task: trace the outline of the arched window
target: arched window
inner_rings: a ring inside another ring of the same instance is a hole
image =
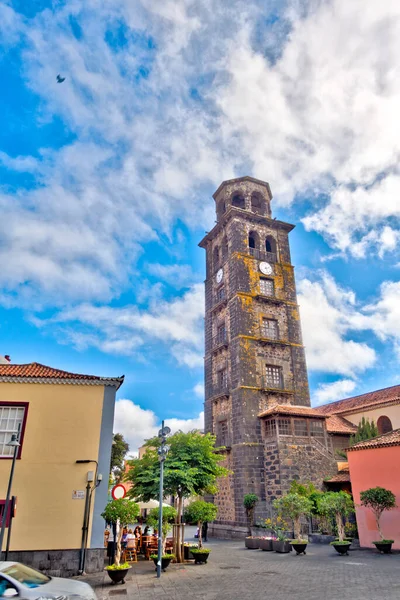
[[[255,257],[258,253],[259,255],[260,242],[258,234],[254,231],[250,231],[249,233],[248,240],[249,253]]]
[[[251,199],[251,210],[255,213],[260,214],[264,214],[265,212],[265,202],[261,194],[256,192],[252,194]]]
[[[232,200],[232,206],[243,209],[245,209],[245,200],[243,196],[241,194],[237,193],[233,195]]]
[[[225,236],[222,241],[222,261],[223,259],[224,263],[228,256],[228,244],[227,239]]]
[[[277,259],[277,247],[276,240],[271,236],[267,236],[265,243],[265,248],[266,252],[273,255],[269,257],[271,261],[276,261]]]
[[[214,271],[218,269],[220,261],[219,248],[217,245],[214,249],[213,254],[213,265]]]
[[[380,435],[383,434],[391,432],[393,429],[391,421],[387,416],[381,416],[378,418],[377,425],[378,431]]]

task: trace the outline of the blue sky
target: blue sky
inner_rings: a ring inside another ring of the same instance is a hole
[[[400,179],[398,165],[400,150],[399,102],[400,8],[388,0],[275,1],[213,0],[83,0],[25,2],[0,0],[0,74],[2,85],[0,100],[0,354],[10,354],[14,363],[36,361],[68,370],[106,375],[126,374],[126,382],[119,392],[115,427],[127,436],[133,448],[155,431],[161,418],[172,419],[171,426],[189,428],[200,424],[203,400],[202,379],[204,254],[196,244],[215,223],[212,194],[222,180],[247,174],[268,181],[273,191],[273,215],[296,224],[291,240],[314,405],[397,383],[400,357],[399,258]],[[67,78],[61,85],[56,82],[58,72]]]

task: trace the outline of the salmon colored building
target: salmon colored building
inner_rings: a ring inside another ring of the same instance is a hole
[[[360,506],[360,492],[379,486],[392,491],[396,497],[397,508],[383,513],[380,522],[385,539],[394,539],[393,549],[400,549],[400,480],[398,476],[400,461],[400,428],[390,432],[370,440],[360,442],[348,450],[348,459],[353,496],[356,507],[356,516],[360,542],[361,547],[374,548],[373,542],[380,539],[374,515],[370,509]]]
[[[104,521],[101,516],[108,499],[108,484],[116,391],[123,382],[123,377],[111,378],[72,373],[35,363],[18,365],[6,362],[0,365],[0,503],[4,504],[10,473],[13,450],[8,444],[12,435],[20,431],[20,446],[17,457],[12,492],[17,498],[16,516],[13,520],[10,550],[10,559],[20,561],[45,571],[52,575],[77,575],[82,553],[82,531],[87,499],[89,512],[85,555],[85,571],[101,570],[104,565]]]

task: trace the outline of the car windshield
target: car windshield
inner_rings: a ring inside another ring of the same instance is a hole
[[[23,564],[17,563],[3,569],[4,574],[8,575],[29,588],[35,588],[49,582],[51,578],[36,570]]]

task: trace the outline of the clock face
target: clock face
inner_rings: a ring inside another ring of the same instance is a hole
[[[217,272],[216,277],[216,281],[218,284],[221,283],[223,276],[223,270],[221,267]]]
[[[272,266],[267,262],[262,262],[259,264],[259,268],[262,274],[263,273],[265,275],[271,275],[273,272]]]

